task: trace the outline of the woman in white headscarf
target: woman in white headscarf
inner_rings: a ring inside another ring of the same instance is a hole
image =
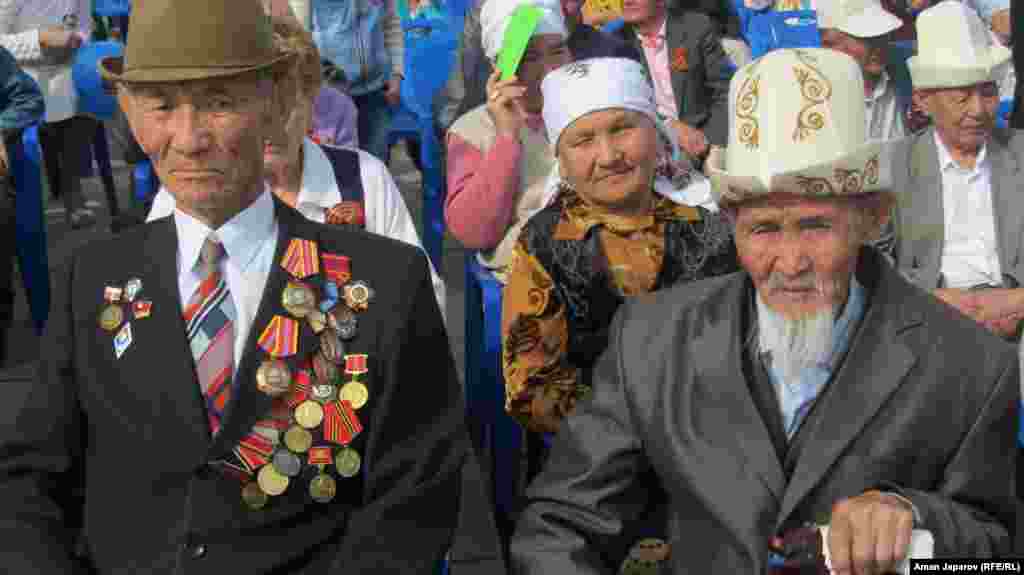
[[[513,249],[512,262],[503,296],[502,329],[507,411],[532,432],[556,432],[579,398],[589,393],[592,366],[607,344],[607,331],[614,313],[626,298],[739,269],[729,227],[716,212],[674,200],[674,196],[702,198],[708,187],[707,181],[687,173],[665,174],[664,145],[673,139],[658,121],[654,93],[642,65],[627,59],[593,59],[572,63],[549,74],[542,83],[544,123],[558,161],[558,180],[553,202],[529,219]],[[647,540],[632,549],[624,566],[664,558],[667,552],[664,543]],[[664,532],[664,518],[654,515],[621,541],[625,544]],[[608,550],[610,560],[622,559],[626,550]]]
[[[487,81],[487,103],[462,115],[449,129],[447,137],[447,174],[448,190],[445,213],[448,230],[467,247],[481,251],[481,261],[502,278],[518,231],[529,215],[542,207],[548,178],[554,159],[545,137],[541,114],[543,102],[540,90],[540,82],[548,72],[571,61],[566,43],[567,31],[559,3],[555,0],[484,0],[480,15],[483,47],[487,57],[494,63],[497,59],[513,12],[521,5],[528,4],[540,9],[541,16],[514,77],[502,81],[497,70]]]

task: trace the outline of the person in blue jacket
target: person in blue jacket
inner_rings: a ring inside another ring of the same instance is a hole
[[[401,81],[403,77],[404,40],[396,0],[311,0],[311,26],[315,41],[324,59],[343,71],[348,81],[347,92],[352,98],[358,110],[358,127],[359,147],[386,161],[388,148],[387,140],[391,121],[390,108],[399,103]]]
[[[7,147],[20,145],[20,135],[22,130],[32,124],[41,121],[44,114],[44,98],[36,82],[18,66],[13,56],[6,49],[0,48],[0,131],[3,135],[4,145],[0,147],[0,365],[4,364],[7,346],[7,337],[13,314],[14,293],[12,281],[14,256],[16,247],[15,190],[12,177],[13,169],[8,160]]]

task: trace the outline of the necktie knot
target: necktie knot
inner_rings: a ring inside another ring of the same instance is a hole
[[[217,266],[225,255],[225,250],[222,243],[212,234],[206,238],[200,251],[199,258],[200,262],[206,266]]]

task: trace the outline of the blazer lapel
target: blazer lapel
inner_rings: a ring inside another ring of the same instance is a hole
[[[943,189],[937,149],[934,139],[934,129],[929,129],[917,139],[912,151],[911,166],[911,186],[903,196],[908,205],[903,218],[903,228],[906,232],[902,241],[910,243],[907,247],[914,260],[907,266],[901,264],[901,268],[910,268],[913,273],[930,275],[925,283],[932,287],[937,286],[939,269],[944,241],[944,224]]]
[[[730,416],[699,418],[701,427],[695,431],[715,446],[715,453],[705,455],[709,461],[719,459],[721,454],[741,453],[761,484],[776,500],[781,501],[785,484],[785,477],[768,429],[751,396],[742,369],[743,362],[742,347],[746,341],[741,314],[734,311],[744,309],[747,281],[745,274],[743,279],[734,283],[733,292],[723,298],[734,310],[725,311],[705,325],[701,335],[690,342],[691,350],[690,356],[694,366],[694,397],[711,398],[711,405],[698,405],[697,409],[714,406],[720,408]],[[711,465],[706,468],[715,470],[707,480],[714,485],[722,468]],[[742,466],[734,472],[743,473]]]
[[[174,444],[176,453],[196,454],[195,466],[200,464],[210,441],[210,431],[205,415],[205,407],[194,366],[194,361],[187,337],[177,271],[178,245],[176,228],[172,216],[152,222],[144,243],[144,262],[140,278],[143,284],[138,300],[151,302],[150,317],[132,321],[134,345],[140,350],[152,342],[159,355],[152,355],[154,370],[159,370],[161,381],[172,383],[145,387],[158,397],[160,407],[159,414],[167,414],[174,418],[174,424],[165,428],[175,430]]]
[[[776,528],[780,529],[801,502],[824,478],[832,465],[848,446],[862,431],[902,382],[917,360],[900,335],[905,329],[922,321],[912,312],[908,312],[901,302],[911,293],[894,272],[879,262],[872,254],[865,258],[867,274],[859,274],[858,278],[882,270],[861,326],[851,343],[851,349],[832,383],[821,398],[820,416],[815,418],[818,425],[827,427],[827,432],[817,429],[811,430],[786,490]]]
[[[684,118],[687,112],[686,87],[687,79],[690,73],[689,69],[693,55],[685,53],[686,49],[685,43],[687,34],[682,22],[678,18],[674,18],[669,14],[666,20],[666,52],[671,78],[673,92],[676,102],[677,118]],[[677,70],[676,56],[682,49],[683,59],[686,69]]]
[[[274,316],[279,315],[293,319],[283,307],[281,296],[291,276],[280,264],[288,247],[293,239],[317,240],[316,228],[298,213],[275,198],[275,214],[278,226],[278,237],[272,266],[236,374],[237,383],[235,392],[226,408],[225,420],[217,437],[210,447],[209,459],[218,459],[227,455],[242,438],[250,432],[257,421],[267,416],[272,406],[272,398],[256,388],[256,373],[261,363],[270,357],[258,345],[259,338]],[[306,321],[299,321],[300,326],[297,353],[287,358],[282,358],[294,372],[318,345],[318,340]]]
[[[1007,150],[998,135],[990,140],[991,192],[997,236],[997,242],[1000,265],[1004,275],[1017,267],[1022,231],[1024,224],[1024,204],[1018,190],[1017,180],[1018,165],[1016,159]]]

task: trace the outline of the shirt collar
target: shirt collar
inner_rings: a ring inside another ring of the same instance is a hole
[[[244,271],[254,259],[263,241],[273,234],[275,221],[274,206],[270,190],[266,187],[252,204],[230,219],[214,232],[224,247],[227,257]],[[182,269],[193,270],[198,262],[200,250],[207,237],[214,231],[201,221],[175,208],[173,216],[177,230],[180,263]]]
[[[951,167],[958,170],[964,170],[953,158],[939,136],[937,131],[933,131],[933,136],[937,148],[940,171],[945,171]],[[988,159],[987,156],[987,144],[983,144],[979,152],[976,160],[974,169],[970,170],[971,175],[977,173],[987,166]]]
[[[304,138],[302,149],[304,163],[300,189],[296,202],[296,206],[300,211],[304,208],[310,208],[329,209],[341,202],[341,194],[333,173],[333,168],[325,152],[314,142],[308,138]]]
[[[835,363],[848,346],[853,328],[857,325],[864,314],[866,303],[865,291],[855,275],[851,275],[850,288],[846,303],[843,310],[835,324],[829,362],[829,367],[833,369],[836,367]]]

